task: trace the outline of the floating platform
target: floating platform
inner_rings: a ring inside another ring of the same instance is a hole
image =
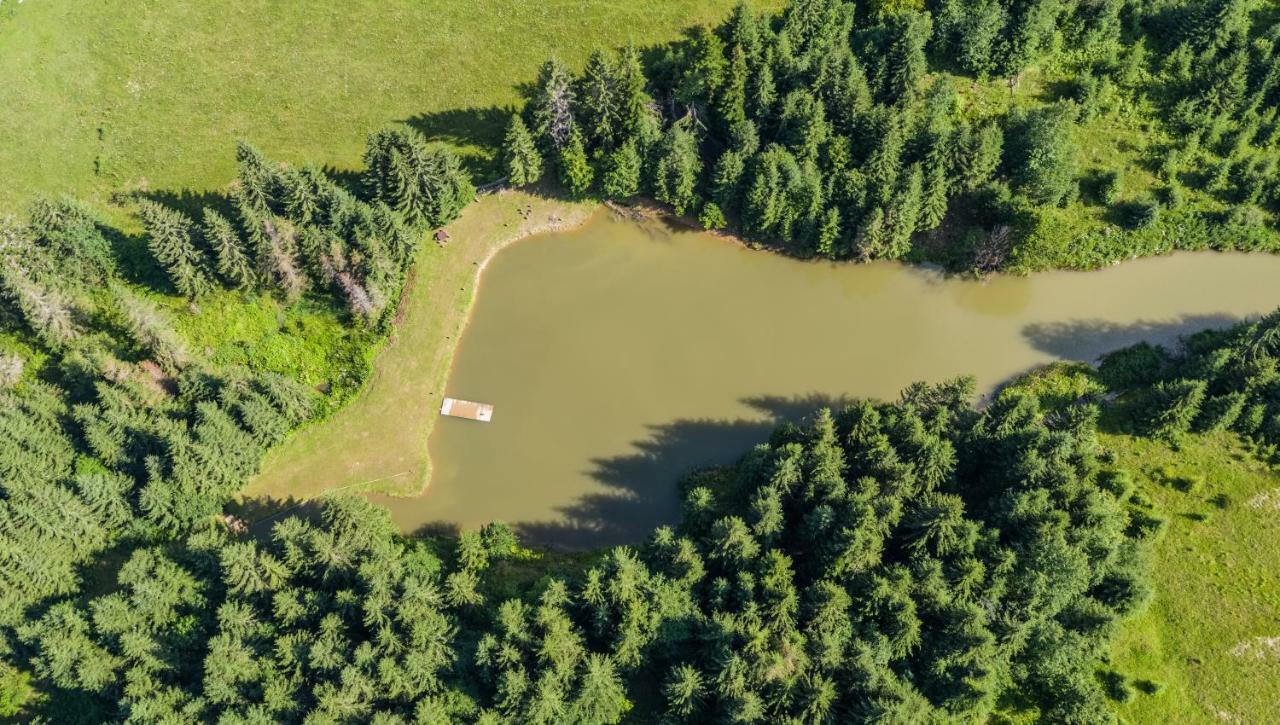
[[[442,403],[440,411],[442,415],[457,417],[484,422],[488,422],[492,419],[493,405],[445,397]]]

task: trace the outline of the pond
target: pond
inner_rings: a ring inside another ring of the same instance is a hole
[[[641,540],[654,525],[678,518],[676,482],[690,468],[733,460],[767,436],[774,423],[850,397],[892,398],[909,383],[973,374],[984,394],[1023,370],[1058,359],[1092,360],[1101,353],[1144,339],[1169,343],[1184,333],[1262,314],[1280,305],[1280,257],[1194,252],[1136,261],[1094,272],[1057,272],[975,281],[892,263],[854,264],[796,260],[743,247],[712,235],[600,216],[578,231],[529,238],[499,253],[485,271],[471,319],[457,351],[446,395],[495,405],[491,424],[443,417],[428,442],[434,471],[427,492],[415,498],[373,497],[390,508],[397,523],[410,532],[446,525],[470,528],[495,519],[510,522],[532,543],[577,547]]]

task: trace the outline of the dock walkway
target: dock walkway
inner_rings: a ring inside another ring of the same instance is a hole
[[[445,397],[440,408],[440,414],[484,422],[488,422],[492,419],[493,405]]]

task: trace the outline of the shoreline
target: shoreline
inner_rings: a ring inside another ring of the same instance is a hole
[[[627,205],[593,200],[572,201],[513,189],[506,189],[477,198],[459,219],[445,227],[452,241],[442,246],[427,236],[420,246],[390,331],[377,346],[370,373],[356,394],[332,415],[297,428],[282,444],[269,451],[258,474],[236,495],[238,499],[264,498],[294,503],[352,489],[363,495],[421,496],[429,489],[434,468],[428,443],[439,415],[434,414],[451,376],[458,345],[469,325],[486,269],[499,252],[524,239],[579,229],[606,212],[637,223],[662,222],[681,229],[696,230],[690,219],[677,217],[651,200],[639,199]],[[766,246],[754,245],[729,232],[715,232],[713,236],[747,251],[780,253]],[[984,285],[1027,275],[998,273],[979,276],[974,281]],[[927,265],[902,264],[944,277],[957,276]],[[1060,269],[1053,272],[1101,271],[1119,266],[1115,264],[1092,270]],[[802,261],[838,264],[850,262],[790,257]],[[1150,259],[1167,258],[1178,252],[1150,255]],[[333,449],[349,451],[343,458],[332,455]]]
[[[495,256],[508,246],[528,238],[580,228],[606,208],[597,201],[570,201],[509,189],[477,198],[456,221],[444,227],[452,240],[442,247],[427,235],[417,251],[410,284],[403,290],[395,322],[376,352],[369,375],[355,395],[329,417],[295,430],[285,441],[268,452],[259,471],[237,495],[237,500],[260,499],[297,503],[356,488],[360,494],[421,495],[429,486],[432,467],[427,443],[438,416],[433,414],[451,373],[457,345],[469,322],[484,271]],[[334,449],[351,451],[340,467],[332,466]]]

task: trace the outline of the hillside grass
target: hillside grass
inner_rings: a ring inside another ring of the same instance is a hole
[[[234,140],[247,138],[273,157],[293,163],[314,162],[342,169],[357,169],[367,134],[391,122],[404,121],[475,156],[482,170],[501,137],[509,107],[520,101],[520,86],[534,80],[540,64],[553,54],[578,67],[592,50],[633,42],[642,47],[675,39],[687,26],[720,21],[737,0],[620,2],[616,0],[350,0],[340,3],[276,2],[272,0],[210,0],[177,2],[31,0],[0,3],[0,127],[6,130],[0,149],[0,211],[12,212],[38,194],[69,193],[100,203],[121,192],[148,190],[195,198],[223,187],[234,177]],[[775,0],[761,0],[760,8],[778,8]]]
[[[1256,723],[1280,721],[1280,639],[1268,645],[1266,639],[1280,637],[1280,475],[1259,460],[1232,434],[1188,438],[1176,451],[1160,442],[1123,435],[1103,435],[1103,443],[1117,453],[1117,464],[1131,470],[1139,487],[1169,521],[1169,528],[1154,550],[1151,573],[1157,594],[1148,611],[1121,629],[1114,646],[1112,665],[1125,676],[1164,685],[1158,695],[1139,692],[1132,701],[1118,707],[1123,722],[1219,722]]]

